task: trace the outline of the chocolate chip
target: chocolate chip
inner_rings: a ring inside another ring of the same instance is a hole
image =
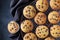
[[[45,29],[44,26],[43,29]]]
[[[55,0],[54,0],[55,2],[57,1]]]
[[[41,21],[41,17],[39,20]]]
[[[58,21],[57,19],[53,18],[52,17],[53,20]]]
[[[56,29],[59,30],[60,30],[60,29]]]
[[[27,17],[32,17],[30,15],[26,14]]]
[[[28,10],[29,12],[31,11],[29,10]]]
[[[57,7],[59,6],[55,3],[55,4]]]
[[[36,19],[37,23],[39,23],[38,19],[37,21]]]
[[[60,3],[58,0],[57,3]]]
[[[42,6],[44,4],[42,1]]]
[[[53,28],[54,30],[56,29],[54,28]]]
[[[47,32],[49,30],[47,29],[44,31]]]
[[[16,28],[16,26],[13,27]]]
[[[39,35],[40,37],[42,36],[40,35]]]
[[[41,28],[41,30],[42,30],[42,29]]]
[[[28,12],[27,10],[26,13]]]
[[[47,3],[44,4],[47,6]]]
[[[25,28],[25,27],[26,26],[22,27]]]
[[[32,8],[30,7],[26,7],[30,9]]]
[[[37,30],[40,31],[40,29]]]
[[[25,26],[27,26],[26,24]]]
[[[11,28],[10,31],[12,31]]]
[[[30,40],[32,40],[31,38]]]
[[[40,31],[39,33],[41,33]]]
[[[31,34],[28,35],[31,36]]]
[[[15,30],[17,30],[16,28]]]
[[[12,30],[14,29],[13,27]]]
[[[29,24],[29,23],[30,22],[26,23]]]
[[[43,9],[43,6],[42,7]]]
[[[58,34],[57,31],[56,34]]]
[[[53,32],[53,34],[54,34],[54,33]]]
[[[45,17],[44,15],[41,15],[40,18]]]
[[[31,27],[33,25],[28,25]]]
[[[45,36],[45,35],[46,34],[42,35]]]
[[[24,38],[27,39],[30,37],[28,36],[26,37]]]
[[[49,30],[52,31],[52,29]]]
[[[40,9],[40,5],[38,5],[39,10]]]
[[[33,13],[35,13],[35,10],[32,10]]]

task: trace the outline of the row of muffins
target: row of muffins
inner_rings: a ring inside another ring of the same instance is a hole
[[[38,12],[36,15],[36,11],[34,7],[30,5],[29,5],[25,7],[23,11],[24,18],[25,16],[27,19],[31,19],[34,18],[34,20],[37,24],[41,25],[39,24],[45,24],[47,19],[47,15],[46,17],[45,13],[41,12]],[[55,24],[59,23],[60,18],[59,14],[60,16],[59,12],[55,11],[53,11],[49,13],[48,18],[49,22],[53,24]]]
[[[46,19],[47,18],[46,16],[45,13],[42,12],[46,12],[49,6],[48,4],[48,0],[39,0],[37,1],[35,6],[36,6],[36,9],[32,5],[29,5],[27,6],[23,9],[23,15],[24,15],[24,17],[28,18],[28,19],[31,19],[35,17],[34,21],[36,22],[37,24],[43,24],[46,23]],[[48,19],[50,23],[52,23],[52,24],[57,24],[59,21],[60,20],[60,16],[59,16],[60,15],[59,12],[56,11],[52,11],[52,12],[48,13],[49,15],[48,15]],[[60,0],[50,0],[50,5],[53,10],[59,10],[60,9],[60,6],[59,5],[60,5]],[[36,12],[36,9],[41,12],[38,13]],[[42,16],[43,14],[44,16]],[[41,16],[43,17],[41,18]],[[36,15],[36,14],[38,14]],[[36,16],[36,17],[35,17]]]
[[[49,6],[54,10],[60,10],[60,0],[37,0],[36,5],[37,10],[38,10],[42,12],[48,11],[46,10],[50,7]]]
[[[26,20],[22,22],[20,26],[21,26],[21,29],[25,33],[26,33],[25,36],[23,37],[23,40],[30,40],[31,39],[31,40],[37,40],[37,37],[39,38],[46,38],[49,35],[49,30],[47,26],[43,25],[38,26],[35,31],[35,34],[31,32],[33,30],[34,26],[33,26],[33,23],[30,20]],[[15,21],[12,21],[8,24],[8,30],[11,34],[14,34],[17,33],[19,30],[20,29],[19,26]],[[54,38],[57,38],[60,37],[60,25],[54,25],[50,28],[50,34],[51,34],[51,36],[53,36]],[[36,36],[38,36],[36,37]],[[35,35],[36,34],[36,35]]]

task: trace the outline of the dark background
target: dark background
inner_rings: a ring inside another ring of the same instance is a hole
[[[10,13],[10,4],[11,0],[0,0],[0,40],[11,40],[9,37],[9,33],[7,29],[7,26],[8,22],[12,20],[12,15]]]

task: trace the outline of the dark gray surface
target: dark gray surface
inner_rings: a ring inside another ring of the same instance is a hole
[[[9,33],[7,29],[7,25],[10,20],[12,20],[12,17],[10,13],[10,4],[11,0],[0,0],[0,40],[12,40],[8,37],[9,35]]]

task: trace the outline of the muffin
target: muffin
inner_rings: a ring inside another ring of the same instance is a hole
[[[50,5],[53,10],[60,10],[60,0],[50,0]]]
[[[45,14],[41,12],[40,12],[35,16],[34,20],[36,24],[40,25],[41,24],[45,24],[46,23],[46,19],[47,19]]]
[[[53,11],[49,13],[48,18],[49,22],[52,24],[57,24],[59,21],[59,17],[60,19],[59,14],[57,11]]]
[[[47,0],[38,0],[36,3],[36,7],[38,11],[44,12],[47,11],[48,7],[49,7],[48,2]]]
[[[33,33],[29,33],[25,34],[25,36],[23,38],[23,40],[37,40],[37,38],[35,34]]]
[[[23,10],[23,13],[24,17],[28,18],[29,19],[35,18],[33,17],[36,15],[36,11],[34,7],[31,5],[26,6]]]
[[[36,29],[36,34],[38,38],[44,38],[48,36],[49,32],[49,30],[46,26],[42,25],[40,27],[39,25]]]
[[[19,25],[14,21],[10,21],[8,24],[8,30],[11,34],[15,34],[16,33],[19,31]]]
[[[54,25],[50,28],[50,32],[52,36],[56,38],[60,37],[60,26],[58,25]]]
[[[27,33],[33,30],[33,24],[30,20],[26,20],[22,22],[21,25],[21,30],[25,33]]]

